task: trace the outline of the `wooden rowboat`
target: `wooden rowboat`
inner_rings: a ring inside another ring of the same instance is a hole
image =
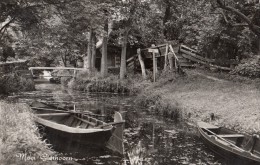
[[[203,122],[198,122],[197,125],[199,133],[201,137],[201,138],[204,142],[211,150],[224,158],[228,161],[228,164],[251,165],[259,165],[260,163],[260,140],[258,135],[255,135],[251,136],[243,134],[239,134],[236,132],[227,128],[219,127]]]
[[[35,107],[31,107],[35,112],[35,121],[42,129],[48,140],[53,141],[54,138],[57,141],[72,142],[75,144],[86,145],[89,147],[105,147],[108,145],[112,145],[111,142],[115,141],[113,138],[114,133],[117,133],[116,137],[121,138],[119,144],[115,147],[117,152],[121,153],[123,149],[120,149],[122,140],[123,129],[124,121],[121,114],[119,112],[115,112],[114,118],[114,122],[107,123],[94,117],[91,115],[77,112],[62,110],[47,108]]]

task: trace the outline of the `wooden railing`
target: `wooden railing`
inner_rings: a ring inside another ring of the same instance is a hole
[[[77,73],[77,71],[83,71],[84,69],[85,68],[81,68],[65,67],[30,67],[29,70],[30,70],[32,75],[34,76],[32,77],[71,77],[75,78]],[[65,75],[49,76],[35,76],[33,72],[33,70],[73,70],[73,74],[71,75]]]
[[[205,65],[211,67],[223,70],[229,71],[232,69],[228,67],[219,66],[215,64],[214,65],[215,61],[216,60],[214,60],[200,56],[197,51],[188,47],[184,45],[181,45],[179,50],[182,54],[183,57],[191,61]]]

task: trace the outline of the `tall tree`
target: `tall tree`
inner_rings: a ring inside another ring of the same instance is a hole
[[[108,37],[107,39],[108,35],[108,19],[107,22],[105,24],[103,34],[103,39],[102,50],[101,65],[101,75],[103,78],[107,76],[108,72],[107,56],[107,47]]]
[[[92,59],[91,66],[92,64],[91,68],[94,70],[95,70],[96,58],[96,48],[97,50],[96,45],[97,41],[96,34],[97,33],[93,32],[92,43],[92,53],[91,51],[92,55]]]
[[[87,52],[87,56],[84,57],[84,63],[85,61],[84,66],[84,68],[90,73],[92,69],[92,63],[91,65],[92,61],[92,48],[93,44],[92,46],[93,34],[93,29],[91,28],[89,33],[88,42]]]
[[[127,61],[126,57],[127,49],[128,37],[129,29],[130,31],[129,27],[126,27],[124,30],[122,38],[122,42],[121,40],[122,44],[121,57],[120,73],[120,79],[124,79],[126,74],[126,59]]]
[[[127,47],[129,36],[130,34],[132,39],[135,38],[132,42],[136,42],[137,44],[137,37],[142,38],[141,36],[143,31],[141,33],[141,27],[143,23],[143,21],[147,15],[146,14],[149,9],[149,2],[147,1],[129,0],[131,1],[122,1],[120,5],[121,5],[121,7],[119,19],[120,28],[121,44],[121,54],[120,75],[120,79],[124,79],[127,73],[126,66],[126,60]]]
[[[228,2],[223,1],[225,0],[217,0],[217,5],[213,7],[215,7],[220,8],[234,15],[236,19],[228,20],[229,16],[228,15],[227,17],[225,12],[222,12],[222,14],[226,22],[230,24],[232,26],[248,27],[257,37],[257,46],[256,44],[257,49],[257,53],[260,54],[260,6],[259,1],[241,1],[235,0]],[[247,8],[246,12],[245,9],[245,8]]]

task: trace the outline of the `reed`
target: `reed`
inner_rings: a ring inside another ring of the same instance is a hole
[[[153,91],[148,92],[146,91],[139,95],[138,96],[135,100],[135,102],[138,105],[146,107],[149,112],[155,114],[153,115],[161,116],[167,119],[172,119],[170,120],[178,121],[182,120],[183,116],[182,111],[180,107],[177,102],[173,103],[161,97],[164,95],[160,94],[151,92]]]

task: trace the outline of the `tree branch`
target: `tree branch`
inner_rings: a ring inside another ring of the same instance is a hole
[[[228,11],[233,13],[235,14],[244,21],[246,22],[246,24],[236,24],[236,26],[245,26],[247,24],[247,25],[256,35],[260,36],[260,27],[254,24],[251,19],[241,12],[233,7],[229,6],[226,5],[223,1],[224,0],[217,0],[217,2],[219,6],[219,8],[221,8]]]
[[[224,17],[224,21],[228,24],[234,27],[240,27],[247,26],[248,28],[249,25],[245,23],[240,23],[242,24],[237,23],[235,24],[231,24],[231,23],[227,18],[227,16],[223,13],[225,12],[221,11],[218,13],[209,13],[212,14],[219,14],[223,16]]]
[[[1,27],[0,32],[0,33],[10,25],[15,19],[15,17],[14,17],[10,19],[5,25]]]
[[[228,6],[221,0],[217,0],[217,2],[219,5],[219,7],[223,9],[231,12],[237,15],[248,24],[251,25],[252,25],[252,21],[245,15],[241,12],[234,8],[230,6]]]

